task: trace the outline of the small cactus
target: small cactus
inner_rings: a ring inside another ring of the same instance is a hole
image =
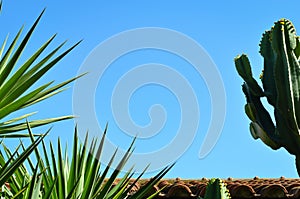
[[[204,194],[204,199],[231,199],[229,191],[226,186],[226,183],[221,180],[222,179],[217,178],[213,178],[212,180],[211,178],[206,187],[205,196]]]
[[[251,121],[250,126],[250,132],[254,139],[260,138],[265,144],[275,150],[283,147],[291,154],[296,155],[296,167],[300,176],[300,63],[300,38],[296,35],[296,31],[292,23],[286,19],[281,19],[269,30],[264,33],[260,45],[260,53],[264,59],[264,64],[263,71],[260,77],[263,87],[262,89],[252,75],[250,63],[247,56],[245,54],[237,56],[234,61],[239,75],[243,78],[244,82],[242,89],[246,97],[245,112]],[[261,101],[261,97],[266,97],[269,104],[274,107],[274,115],[275,121],[273,121],[269,113]]]

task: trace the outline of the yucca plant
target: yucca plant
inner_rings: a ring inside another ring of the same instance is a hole
[[[64,57],[80,43],[80,41],[62,53],[55,57],[56,53],[64,46],[65,42],[64,42],[49,53],[44,56],[42,54],[56,36],[54,35],[39,48],[34,54],[29,57],[25,63],[19,64],[18,61],[20,58],[44,12],[44,10],[39,16],[25,36],[21,41],[19,45],[17,45],[24,27],[22,27],[8,47],[7,46],[8,36],[0,47],[0,137],[14,137],[27,136],[25,133],[19,134],[17,133],[26,129],[26,122],[21,121],[35,113],[31,113],[12,119],[4,119],[11,114],[22,109],[31,106],[56,94],[64,90],[64,86],[75,80],[77,77],[73,78],[54,86],[50,86],[54,81],[50,82],[37,87],[38,88],[31,89],[36,82],[40,79],[54,66]],[[32,121],[28,121],[31,127],[35,127],[63,120],[72,118],[72,116],[64,116],[62,117],[52,118]]]
[[[0,143],[4,145],[3,151],[0,151],[0,181],[1,193],[1,197],[11,197],[13,196],[10,191],[10,185],[11,185],[15,184],[10,182],[15,180],[15,175],[17,174],[24,169],[24,162],[28,159],[30,155],[36,148],[39,145],[46,135],[47,134],[45,134],[40,136],[34,141],[33,141],[31,145],[25,148],[23,148],[22,153],[19,153],[19,148],[23,147],[22,143],[15,149],[13,153],[3,144],[3,139]],[[24,176],[28,173],[24,172],[22,173],[24,174],[23,179],[30,179],[30,176]],[[2,153],[5,152],[6,156]]]
[[[35,154],[36,164],[33,163],[32,158],[28,158],[28,167],[22,164],[9,181],[10,189],[4,193],[13,198],[29,199],[30,198],[46,198],[61,199],[65,198],[88,199],[93,198],[97,199],[108,198],[127,198],[136,199],[143,198],[156,183],[170,170],[173,165],[166,167],[161,171],[144,186],[134,193],[130,192],[138,180],[139,180],[146,170],[135,179],[135,181],[130,180],[135,175],[132,169],[121,177],[120,173],[133,151],[134,140],[124,156],[120,161],[116,169],[112,170],[111,166],[115,158],[117,151],[113,154],[109,164],[101,170],[101,165],[100,160],[106,134],[106,128],[99,145],[97,144],[97,140],[93,140],[89,148],[87,145],[87,136],[84,143],[80,143],[77,134],[77,128],[75,128],[71,161],[69,161],[67,149],[64,153],[61,147],[60,139],[58,139],[56,155],[52,142],[50,145],[50,153],[47,149],[46,145],[42,140],[42,149],[35,148]],[[34,144],[36,141],[31,131],[30,131],[31,138]],[[7,156],[12,155],[4,144]],[[0,164],[4,164],[5,160],[2,158]],[[154,197],[157,193],[149,197]]]
[[[68,198],[72,199],[103,198],[133,198],[131,199],[143,198],[154,185],[170,170],[173,165],[166,167],[153,178],[144,186],[134,193],[130,192],[134,185],[141,177],[146,170],[141,174],[137,178],[133,183],[130,179],[134,176],[133,168],[129,172],[125,173],[123,177],[119,178],[120,173],[133,151],[133,141],[124,157],[121,159],[116,169],[112,170],[111,166],[115,158],[117,151],[112,155],[110,163],[101,170],[101,166],[100,159],[106,133],[106,129],[99,145],[95,139],[88,149],[87,138],[83,145],[79,143],[77,135],[77,127],[75,130],[73,148],[71,161],[69,161],[68,152],[62,153],[60,140],[58,138],[58,147],[56,153],[52,144],[50,142],[50,153],[47,149],[46,145],[43,141],[44,136],[48,134],[49,131],[37,137],[32,133],[31,128],[47,124],[58,121],[72,118],[72,116],[67,116],[33,121],[23,122],[21,121],[34,113],[31,113],[15,118],[8,120],[6,119],[10,114],[27,107],[33,105],[58,93],[64,90],[64,86],[75,80],[78,76],[57,85],[50,87],[53,82],[42,85],[34,89],[30,88],[40,79],[55,65],[65,56],[79,44],[79,42],[54,58],[54,56],[66,42],[63,43],[49,53],[42,57],[44,51],[54,39],[55,35],[46,42],[24,63],[19,65],[18,61],[27,45],[30,38],[41,18],[44,12],[43,11],[18,46],[18,41],[21,36],[23,26],[8,47],[6,47],[7,37],[0,48],[0,137],[17,137],[30,136],[32,143],[29,147],[25,147],[21,141],[20,146],[12,152],[2,143],[3,148],[0,154],[0,181],[1,191],[5,198],[18,198],[22,199],[51,198],[55,199]],[[28,128],[28,133],[17,134],[21,131]],[[28,157],[33,151],[35,152],[35,157]],[[36,148],[40,142],[42,144],[41,148]],[[156,196],[154,194],[148,198]],[[2,4],[0,0],[0,9]],[[27,160],[26,164],[23,162]]]

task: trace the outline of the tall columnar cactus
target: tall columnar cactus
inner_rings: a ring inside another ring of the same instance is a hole
[[[235,58],[236,69],[245,82],[242,87],[242,89],[246,97],[247,102],[245,106],[245,112],[251,121],[250,126],[250,131],[255,140],[259,138],[268,146],[275,150],[283,147],[291,154],[296,155],[296,165],[299,177],[300,175],[300,87],[300,37],[296,35],[295,29],[292,23],[286,19],[282,19],[274,23],[276,24],[268,31],[263,34],[260,46],[260,53],[264,59],[264,66],[261,78],[263,89],[258,85],[257,81],[253,78],[249,61],[246,55],[240,55]],[[274,107],[274,115],[275,121],[273,121],[269,113],[260,100],[262,97],[266,97],[268,103]]]
[[[204,194],[204,199],[231,199],[229,191],[226,186],[226,183],[221,180],[222,179],[216,178],[218,179],[213,178],[212,180],[211,178],[206,187],[205,196]]]

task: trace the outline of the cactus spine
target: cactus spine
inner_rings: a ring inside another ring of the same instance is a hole
[[[275,150],[283,147],[291,154],[296,155],[296,165],[299,177],[300,175],[300,97],[300,66],[299,62],[300,52],[300,40],[296,33],[294,26],[288,19],[281,19],[275,23],[271,30],[267,31],[263,34],[260,46],[260,53],[264,59],[264,63],[263,72],[261,76],[262,84],[262,89],[252,75],[250,64],[248,57],[244,54],[236,57],[234,61],[238,72],[245,82],[242,87],[247,102],[245,106],[245,112],[251,121],[250,126],[250,131],[255,140],[260,138],[265,144]],[[274,111],[275,125],[269,113],[263,105],[261,101],[261,97],[266,97],[269,104],[274,107]]]
[[[213,178],[212,180],[211,178],[206,187],[205,196],[204,194],[204,199],[231,199],[229,191],[226,186],[226,183],[221,180],[222,179],[216,178],[218,179]]]

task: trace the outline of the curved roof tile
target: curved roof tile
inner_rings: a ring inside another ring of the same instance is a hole
[[[189,187],[183,184],[179,183],[171,187],[167,194],[167,197],[170,198],[190,198],[192,197],[192,193]]]
[[[292,179],[286,178],[282,176],[282,177],[276,179],[272,179],[255,177],[252,179],[235,179],[230,177],[223,181],[227,184],[227,188],[228,188],[233,199],[259,199],[263,198],[292,199],[300,199],[300,179]],[[205,194],[206,186],[208,182],[208,178],[204,178],[197,180],[186,180],[178,178],[171,180],[163,179],[151,190],[151,194],[152,193],[165,187],[155,199],[193,199],[201,197],[203,198]],[[140,182],[141,186],[145,183]]]
[[[243,184],[238,184],[240,185],[233,186],[230,190],[230,195],[234,198],[240,198],[238,197],[247,198],[251,198],[255,197],[255,193],[256,194],[254,190],[251,186]]]

